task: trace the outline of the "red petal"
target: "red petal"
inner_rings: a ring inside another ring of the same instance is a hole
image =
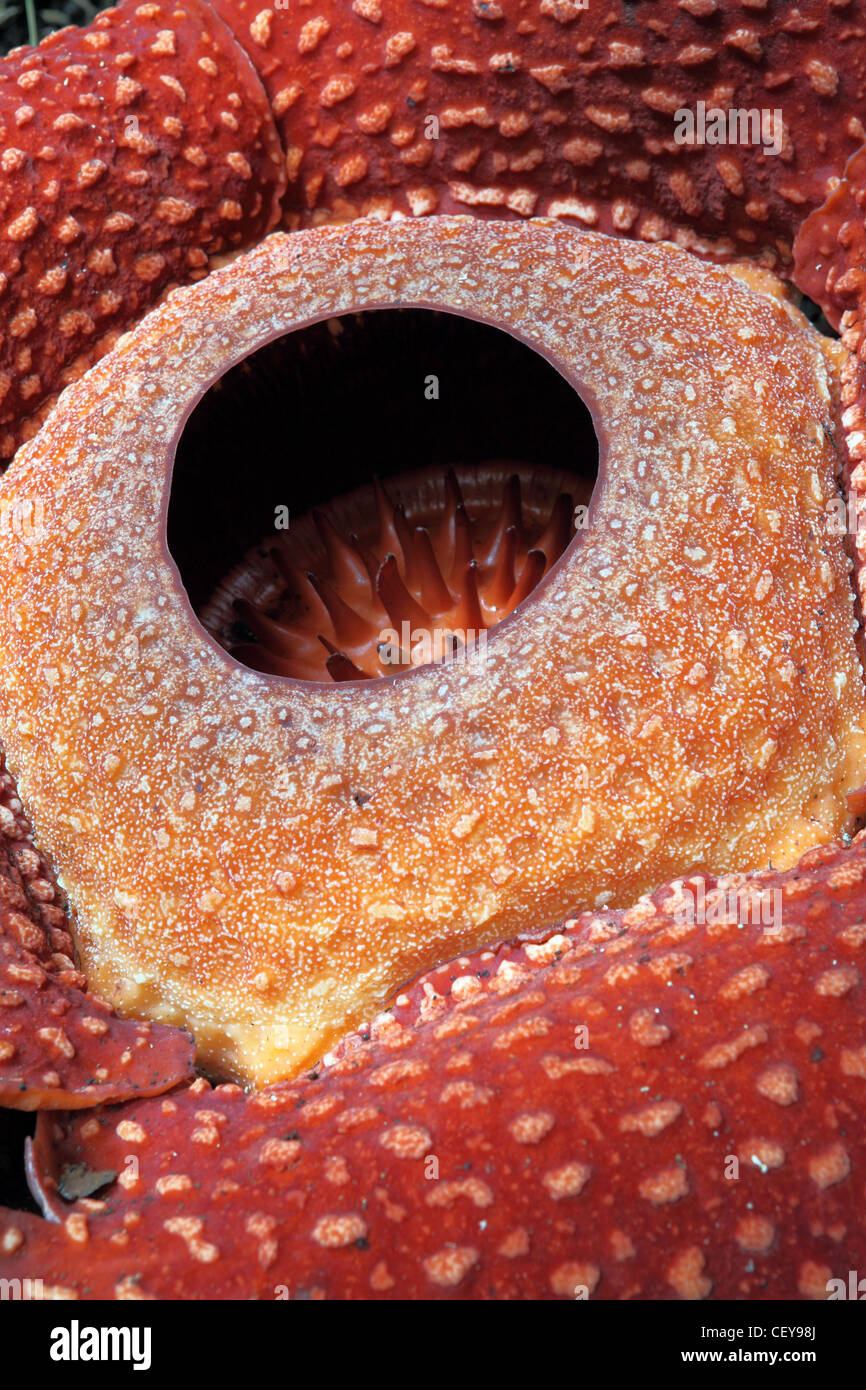
[[[392,1297],[572,1297],[583,1287],[596,1298],[793,1298],[826,1296],[826,1281],[864,1265],[866,1226],[861,1195],[866,1157],[863,951],[866,944],[866,836],[850,850],[815,850],[788,874],[680,881],[627,911],[584,915],[547,939],[464,956],[420,979],[369,1027],[346,1040],[326,1065],[297,1082],[253,1095],[199,1081],[183,1091],[87,1116],[43,1117],[34,1165],[60,1226],[10,1211],[0,1219],[0,1273],[74,1291],[84,1297]],[[64,1204],[52,1186],[70,1165],[122,1175],[92,1198]],[[688,893],[700,919],[689,923]]]
[[[86,992],[86,980],[74,967],[72,943],[49,869],[34,848],[14,787],[0,754],[0,1105],[19,1109],[91,1107],[103,1102],[155,1094],[191,1077],[194,1048],[189,1034],[157,1024],[124,1021],[114,1016],[107,1003]]]
[[[99,16],[87,30],[64,29],[34,49],[21,49],[0,64],[0,127],[4,128],[3,191],[0,197],[0,281],[5,334],[0,345],[0,458],[8,458],[23,438],[34,432],[52,397],[102,354],[171,285],[202,277],[210,256],[255,244],[276,220],[286,176],[279,141],[261,84],[244,54],[204,0],[190,0],[182,9],[131,3]]]
[[[263,9],[259,0],[213,0],[262,76],[287,149],[289,226],[369,212],[469,212],[479,216],[554,215],[612,234],[674,239],[703,252],[788,259],[796,227],[826,197],[828,177],[839,172],[862,139],[862,36],[843,6],[815,6],[807,17],[791,7],[707,3],[703,0],[655,0],[651,6],[616,1],[585,5],[566,0],[531,0],[527,3],[420,5],[410,0],[320,0],[314,8]],[[766,113],[767,130],[726,126],[726,144],[677,144],[677,111],[696,112],[699,101],[708,110]],[[785,132],[778,147],[769,123],[778,109]]]

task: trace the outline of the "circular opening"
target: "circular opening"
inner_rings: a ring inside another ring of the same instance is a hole
[[[452,314],[422,309],[373,310],[324,321],[277,339],[235,366],[211,387],[193,411],[178,442],[168,516],[168,544],[192,604],[204,627],[233,657],[252,668],[298,679],[328,681],[383,677],[429,661],[448,660],[475,643],[524,600],[562,554],[585,517],[598,469],[598,444],[589,410],[572,387],[539,353],[497,328]]]

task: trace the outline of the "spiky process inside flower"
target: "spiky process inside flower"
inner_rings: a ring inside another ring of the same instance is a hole
[[[434,661],[453,660],[484,646],[486,633],[523,602],[563,553],[575,532],[575,506],[586,508],[590,484],[557,470],[496,461],[469,468],[421,471],[396,478],[386,486],[379,479],[293,522],[274,545],[252,551],[221,585],[203,614],[204,623],[237,659],[258,670],[305,680],[362,680],[395,674]]]

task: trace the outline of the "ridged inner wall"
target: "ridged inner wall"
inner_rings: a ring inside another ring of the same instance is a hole
[[[480,464],[493,458],[566,471],[590,488],[597,473],[598,447],[589,412],[572,387],[538,354],[500,330],[452,315],[415,309],[371,311],[313,325],[269,344],[233,368],[211,388],[191,416],[178,444],[168,523],[168,541],[194,608],[201,610],[225,576],[254,548],[275,544],[284,507],[293,519],[378,477],[384,480],[411,470]]]

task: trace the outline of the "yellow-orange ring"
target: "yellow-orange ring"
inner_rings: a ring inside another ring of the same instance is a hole
[[[864,781],[863,695],[848,563],[835,520],[839,359],[781,298],[670,247],[628,244],[546,223],[500,224],[450,218],[388,224],[369,222],[272,238],[200,284],[174,293],[64,396],[40,435],[21,451],[0,492],[7,508],[32,504],[45,523],[26,536],[0,535],[6,596],[0,614],[0,730],[39,838],[56,862],[76,914],[78,947],[91,982],[123,1011],[191,1025],[206,1067],[259,1083],[297,1072],[408,977],[456,951],[532,929],[580,906],[620,905],[699,862],[716,871],[786,863],[852,825],[845,794]],[[574,384],[595,414],[602,464],[588,526],[532,597],[491,635],[484,660],[414,671],[385,682],[337,687],[287,681],[242,669],[206,635],[192,612],[165,542],[173,451],[188,414],[214,379],[269,340],[327,316],[395,304],[434,307],[501,326],[543,354]]]

